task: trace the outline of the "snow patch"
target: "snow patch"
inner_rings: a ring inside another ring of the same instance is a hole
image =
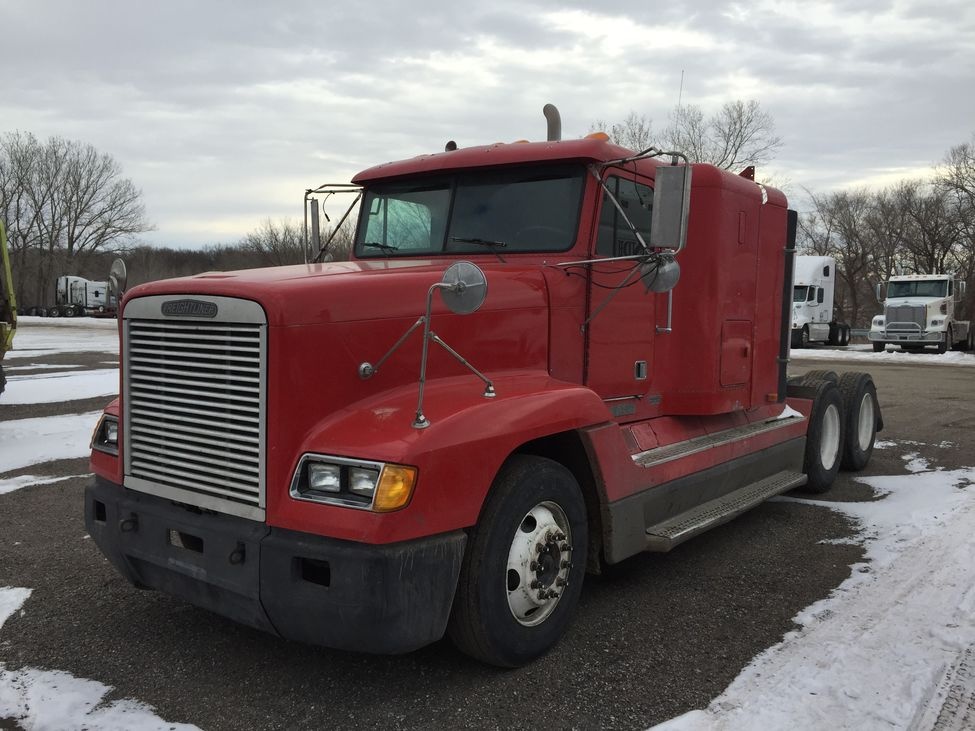
[[[52,403],[106,396],[118,395],[119,389],[119,372],[117,368],[75,372],[62,372],[10,377],[5,391],[0,397],[0,403],[14,405]]]
[[[6,621],[21,608],[23,604],[32,593],[31,589],[15,587],[0,587],[0,628],[2,628]]]
[[[86,457],[90,454],[90,439],[102,411],[79,414],[0,421],[0,472],[7,472],[36,464],[62,459]]]
[[[811,503],[846,514],[858,522],[868,561],[852,566],[852,574],[829,597],[806,608],[794,618],[801,628],[784,636],[783,641],[756,657],[718,698],[704,710],[693,711],[653,728],[668,731],[717,731],[729,729],[821,729],[906,728],[944,702],[944,675],[975,642],[975,539],[970,528],[975,518],[975,490],[963,489],[975,484],[975,467],[952,470],[919,472],[909,475],[857,478],[885,497],[881,500],[861,503]]]
[[[0,495],[6,494],[27,487],[50,484],[72,479],[84,478],[90,476],[91,472],[86,474],[55,477],[44,477],[32,475],[22,475],[10,478],[0,480]]]
[[[24,668],[9,671],[4,664],[0,664],[0,719],[12,719],[25,729],[55,729],[66,731],[84,730],[99,731],[199,731],[195,725],[168,723],[155,714],[150,706],[128,699],[106,703],[105,696],[114,688],[98,682],[79,678],[65,672]],[[33,591],[27,588],[3,587],[0,591],[0,629],[10,616],[19,611]]]

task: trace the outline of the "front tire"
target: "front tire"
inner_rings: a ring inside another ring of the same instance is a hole
[[[516,454],[505,463],[496,479],[478,523],[471,532],[447,632],[459,650],[479,660],[502,667],[519,667],[542,655],[560,639],[570,623],[583,583],[587,542],[587,516],[581,490],[570,471],[552,459]]]
[[[885,350],[886,344],[882,342],[873,342],[873,352],[882,352]]]
[[[949,329],[943,333],[941,339],[938,344],[937,349],[938,354],[943,354],[951,347],[952,337],[952,331]]]

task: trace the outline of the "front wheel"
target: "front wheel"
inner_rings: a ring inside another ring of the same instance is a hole
[[[579,485],[569,470],[551,459],[517,454],[506,462],[497,478],[477,525],[472,529],[447,632],[460,650],[484,662],[503,667],[519,667],[542,655],[557,642],[569,626],[583,583],[587,542],[587,516]]]
[[[882,352],[885,350],[886,344],[882,342],[873,342],[873,352]]]
[[[952,333],[950,329],[943,333],[937,347],[938,354],[943,354],[951,347],[952,337]]]

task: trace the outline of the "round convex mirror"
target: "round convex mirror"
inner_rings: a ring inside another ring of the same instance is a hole
[[[117,258],[113,262],[110,268],[109,277],[109,285],[110,291],[119,299],[125,290],[127,282],[127,270],[124,262],[121,258]]]
[[[441,294],[445,304],[454,314],[469,314],[478,310],[485,300],[487,292],[487,281],[484,272],[474,263],[466,261],[461,261],[453,264],[446,270],[441,281]]]

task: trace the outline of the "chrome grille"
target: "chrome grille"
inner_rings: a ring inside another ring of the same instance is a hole
[[[218,312],[231,316],[245,314],[247,322],[161,316],[161,305],[171,297],[151,297],[133,301],[126,308],[124,328],[124,422],[125,486],[222,512],[258,519],[264,518],[264,468],[266,333],[263,313],[256,304],[228,298],[200,298],[218,304]]]
[[[912,331],[925,330],[927,310],[925,306],[903,305],[887,306],[885,313],[886,330],[891,331]]]

